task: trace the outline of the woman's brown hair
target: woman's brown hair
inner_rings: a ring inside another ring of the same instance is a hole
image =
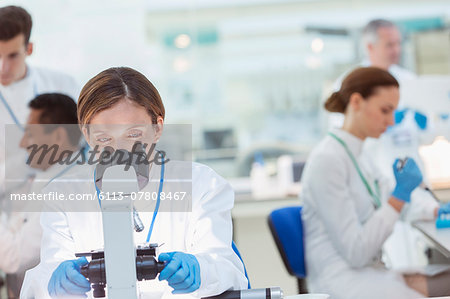
[[[382,69],[375,67],[362,67],[354,70],[344,78],[340,90],[332,93],[325,103],[324,105],[326,110],[330,112],[334,112],[345,113],[348,104],[351,96],[354,93],[358,93],[365,99],[376,93],[378,87],[391,87],[389,86],[399,87],[398,81],[388,72]]]
[[[156,124],[159,117],[165,118],[165,110],[160,96],[157,90],[151,82],[141,73],[133,69],[126,67],[114,67],[103,71],[88,81],[81,91],[78,101],[77,110],[79,125],[89,124],[95,114],[111,107],[123,99],[127,99],[136,103],[146,109],[154,124]]]

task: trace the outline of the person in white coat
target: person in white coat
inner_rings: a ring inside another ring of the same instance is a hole
[[[375,19],[368,22],[364,27],[362,31],[362,39],[367,58],[360,63],[357,67],[366,67],[371,66],[380,68],[388,71],[390,74],[396,78],[400,85],[404,82],[413,79],[417,77],[415,73],[398,65],[400,61],[402,49],[401,47],[402,39],[400,31],[396,25],[391,21],[384,19]],[[333,86],[333,90],[336,91],[340,88],[342,81],[351,71],[348,71],[340,76],[335,82]]]
[[[67,95],[74,99],[78,98],[80,87],[72,77],[63,73],[29,65],[26,61],[28,56],[33,53],[34,44],[30,41],[30,37],[32,28],[32,19],[29,13],[23,8],[16,6],[5,6],[0,8],[0,129],[4,132],[8,125],[15,125],[23,129],[28,113],[27,104],[38,95],[43,93],[56,92]],[[5,173],[5,162],[13,164],[24,160],[25,153],[18,150],[16,156],[18,157],[9,157],[9,161],[5,161],[5,146],[14,146],[7,144],[6,134],[0,134],[0,193],[4,187]],[[19,171],[16,164],[12,167],[15,171]],[[22,167],[20,171],[25,172],[30,170]]]
[[[395,181],[390,167],[397,157],[412,157],[423,172],[424,168],[418,149],[421,142],[434,139],[429,119],[423,114],[418,111],[408,109],[408,99],[401,96],[396,114],[395,123],[383,134],[377,139],[368,138],[364,145],[363,151],[372,156],[376,160],[380,171],[394,183]],[[363,45],[367,58],[360,63],[357,67],[365,67],[372,66],[381,68],[388,71],[398,81],[400,85],[417,77],[415,73],[398,65],[401,59],[402,47],[402,38],[400,30],[392,21],[384,19],[375,19],[368,22],[362,30],[362,37]],[[422,238],[411,227],[408,221],[401,221],[396,223],[394,231],[384,246],[390,257],[390,262],[395,268],[410,267],[422,262],[425,258],[421,248],[414,249],[416,240]],[[328,113],[328,128],[338,128],[342,126],[344,119],[341,113]],[[340,76],[334,83],[333,91],[339,91],[343,78],[351,72],[349,71]]]
[[[372,67],[354,69],[344,80],[341,89],[330,96],[325,105],[328,111],[344,113],[345,119],[342,129],[334,129],[315,147],[307,161],[302,179],[302,191],[300,197],[304,203],[302,217],[304,225],[305,251],[308,284],[310,291],[330,294],[332,299],[381,298],[403,299],[421,298],[436,291],[428,289],[428,283],[425,277],[418,275],[405,277],[392,271],[387,270],[381,260],[382,246],[391,233],[404,207],[410,205],[412,193],[422,180],[422,174],[413,159],[408,159],[403,168],[394,167],[396,182],[395,188],[391,187],[388,180],[378,171],[374,161],[361,150],[367,137],[378,138],[393,122],[393,113],[398,104],[399,98],[398,82],[394,77],[384,70]],[[421,217],[432,220],[437,214],[439,207],[434,201],[421,203]]]
[[[332,87],[333,91],[337,91],[341,88],[342,81],[354,68],[361,67],[370,67],[368,66],[378,67],[388,71],[400,83],[411,80],[417,77],[413,72],[399,66],[401,55],[401,34],[397,26],[391,21],[384,19],[375,19],[368,22],[364,27],[362,31],[362,36],[363,44],[367,58],[365,59],[355,67],[339,76],[334,83]],[[343,123],[343,118],[341,113],[329,113],[328,118],[328,128],[341,127]],[[400,103],[400,106],[404,106],[405,103]]]
[[[169,177],[176,178],[187,173],[192,177],[191,201],[165,201],[165,211],[151,212],[156,207],[150,206],[148,212],[139,212],[146,229],[140,233],[134,232],[135,243],[154,243],[163,244],[158,260],[168,262],[156,280],[138,282],[140,298],[151,298],[170,297],[174,294],[184,294],[188,297],[203,297],[219,294],[227,290],[248,288],[242,262],[232,249],[232,232],[231,211],[234,201],[233,191],[228,183],[208,167],[197,163],[171,161],[164,163],[165,174],[160,173],[162,165],[151,163],[150,177],[163,182]],[[78,118],[84,134],[91,147],[108,145],[116,149],[125,148],[132,142],[142,141],[148,132],[143,125],[155,126],[154,141],[159,139],[163,131],[165,111],[159,93],[147,78],[133,69],[122,67],[107,69],[90,80],[82,89],[78,103]],[[76,252],[86,252],[103,247],[103,226],[99,204],[96,199],[88,212],[73,212],[65,207],[65,203],[48,205],[52,211],[43,213],[41,220],[43,235],[40,265],[28,272],[21,293],[21,298],[42,298],[71,296],[92,297],[89,282],[80,273],[80,266],[85,265],[87,260],[75,259]],[[56,180],[48,186],[44,192],[59,191],[69,194],[78,193],[96,194],[92,164],[82,168],[79,174],[71,177],[61,177],[61,182]],[[154,192],[159,189],[157,185],[150,184],[141,191]],[[163,193],[170,192],[172,186],[164,183]],[[71,182],[65,191],[62,180]]]
[[[0,224],[0,269],[6,273],[8,297],[18,299],[25,271],[34,267],[39,263],[41,237],[40,214],[37,209],[20,201],[15,201],[14,198],[38,192],[51,180],[64,172],[70,166],[51,163],[47,160],[38,161],[39,155],[34,158],[22,162],[35,170],[35,174],[29,177],[20,188],[15,188],[8,194],[4,194],[5,198],[0,198],[5,205],[2,207],[8,207],[7,211],[2,211],[2,220]],[[63,125],[59,126],[58,124],[68,124],[77,125],[76,103],[69,97],[62,94],[53,93],[40,95],[28,103],[30,113],[19,146],[31,154],[33,145],[39,147],[50,141],[58,145],[57,156],[65,150],[76,150],[82,133],[78,130],[66,130]],[[50,128],[48,124],[53,124]]]

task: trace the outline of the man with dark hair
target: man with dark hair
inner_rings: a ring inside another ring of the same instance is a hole
[[[49,93],[45,94],[42,94],[38,96],[29,103],[28,106],[31,110],[28,119],[28,123],[30,123],[31,119],[35,119],[37,124],[52,125],[52,126],[45,126],[45,130],[50,134],[49,130],[57,128],[59,126],[54,126],[60,124],[68,124],[72,126],[62,126],[66,131],[68,139],[71,145],[75,147],[79,145],[81,133],[77,125],[78,121],[77,116],[77,106],[73,99],[66,95],[57,93]]]
[[[29,155],[27,163],[30,167],[46,171],[48,169],[59,162],[60,153],[65,151],[74,152],[76,151],[80,142],[81,132],[77,124],[77,106],[73,99],[63,94],[56,93],[40,94],[29,103],[30,112],[24,134],[20,143],[20,147],[25,149]],[[59,148],[54,150],[49,149],[49,153],[45,155],[43,151],[36,151],[42,146],[50,147],[56,144]],[[55,159],[51,158],[54,154]]]
[[[33,43],[29,41],[32,27],[32,20],[27,11],[20,7],[14,6],[0,7],[0,91],[10,107],[15,116],[10,113],[6,123],[13,121],[24,121],[26,111],[25,106],[27,102],[41,93],[46,92],[59,92],[69,95],[75,99],[78,97],[79,89],[78,84],[69,76],[56,72],[34,67],[27,65],[25,60],[33,51]],[[5,108],[4,106],[1,111],[4,113]],[[23,91],[19,93],[19,89]]]
[[[13,6],[0,7],[0,132],[0,192],[3,187],[5,172],[5,129],[7,124],[15,124],[21,128],[26,120],[27,109],[26,108],[29,101],[41,93],[52,92],[59,92],[77,99],[79,92],[79,86],[70,76],[57,72],[31,66],[26,63],[26,58],[33,53],[33,44],[30,40],[32,25],[32,19],[29,13],[21,7]]]
[[[40,124],[78,124],[77,115],[77,106],[73,99],[66,95],[57,93],[46,93],[38,96],[32,100],[28,103],[28,107],[33,111],[37,110],[41,112],[40,117]]]
[[[55,145],[55,157],[60,157],[64,151],[78,154],[81,134],[77,122],[77,110],[76,103],[68,96],[58,93],[40,94],[28,104],[30,110],[24,133],[20,143],[20,147],[26,149],[29,154],[28,166],[37,170],[36,174],[32,177],[27,179],[26,184],[13,192],[27,193],[38,192],[50,181],[69,170],[71,166],[66,163],[61,165],[58,159],[52,161],[51,154],[42,155],[42,151],[35,155],[32,153],[34,148],[44,146],[51,147]],[[25,271],[37,265],[39,261],[41,239],[40,212],[24,211],[15,206],[8,214],[4,213],[1,215],[4,221],[0,223],[0,270],[8,273],[7,277],[8,297],[18,299]]]
[[[30,15],[22,8],[13,6],[9,6],[0,9],[0,37],[2,53],[2,64],[0,82],[4,87],[20,79],[25,76],[26,72],[25,57],[32,54],[33,48],[33,44],[29,42],[32,25],[32,20]]]

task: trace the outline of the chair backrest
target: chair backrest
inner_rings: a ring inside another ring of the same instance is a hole
[[[251,289],[250,280],[249,280],[245,265],[245,263],[244,263],[239,251],[235,243],[234,242],[233,240],[232,243],[232,248],[241,261],[244,267],[245,278],[246,276],[248,283],[248,289]]]
[[[304,257],[303,234],[303,229],[301,217],[302,206],[295,206],[293,207],[288,207],[282,208],[272,211],[268,217],[268,221],[271,232],[286,268],[290,274],[299,278],[306,278],[306,273]]]

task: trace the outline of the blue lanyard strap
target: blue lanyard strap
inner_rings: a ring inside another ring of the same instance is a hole
[[[334,134],[330,132],[327,133],[343,146],[355,167],[368,192],[372,198],[374,202],[375,208],[379,208],[381,206],[379,186],[377,181],[375,181],[376,195],[373,191],[363,174],[356,160],[356,159],[349,149],[347,145],[342,139],[338,137]]]
[[[18,127],[23,131],[24,131],[24,128],[20,123],[18,119],[10,106],[1,92],[0,93],[0,100],[3,104],[8,112],[10,116]],[[38,95],[37,87],[36,82],[33,82],[33,98],[37,97]]]
[[[160,199],[163,187],[164,177],[165,168],[164,161],[164,157],[160,152],[162,160],[160,178],[159,188],[158,192],[157,201],[153,215],[151,225],[149,229],[146,241],[148,243],[150,240],[155,220],[159,209],[160,203]]]
[[[164,157],[161,153],[157,152],[161,155],[162,162],[161,166],[160,179],[158,193],[157,200],[150,227],[147,236],[146,242],[148,243],[150,239],[153,229],[155,220],[158,213],[159,208],[160,204],[160,200],[163,187],[164,180],[165,166]],[[100,208],[101,206],[100,195],[100,191],[98,187],[95,184],[96,171],[94,171],[94,185],[95,187]]]

